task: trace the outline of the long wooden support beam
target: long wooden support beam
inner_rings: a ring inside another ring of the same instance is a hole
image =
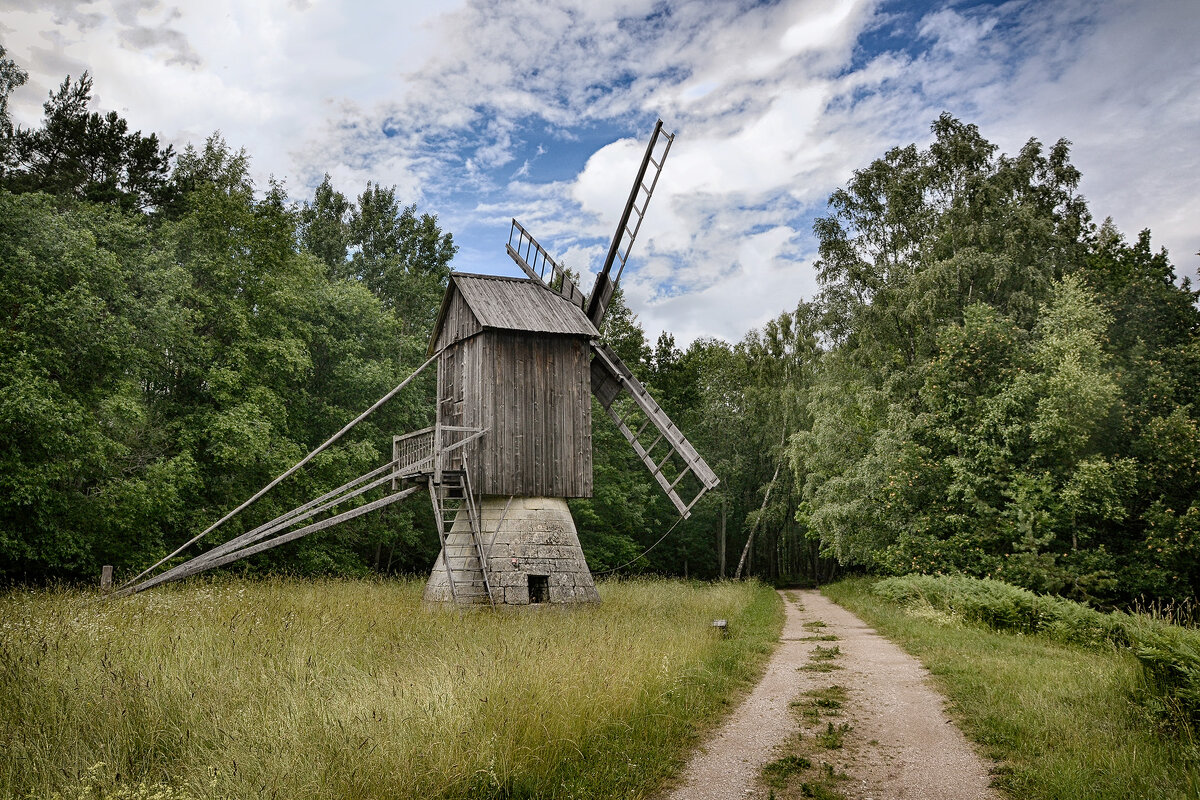
[[[342,436],[366,418],[393,397],[422,372],[426,367],[437,359],[441,350],[431,356],[404,380],[370,407],[310,453],[247,500],[207,528],[150,567],[123,583],[121,589],[129,586],[171,559],[223,524],[267,493],[272,488],[301,468],[317,455],[339,440]]]
[[[372,502],[343,513],[227,554],[219,558],[195,566],[195,568],[169,578],[164,573],[125,591],[126,594],[133,594],[171,580],[177,580],[257,554],[342,522],[384,507],[407,497],[422,487],[416,486],[386,496]]]
[[[159,576],[168,580],[193,567],[202,565],[217,558],[271,536],[288,527],[393,480],[393,475],[389,473],[395,462],[390,462],[310,502],[252,530],[242,534],[215,548],[164,572]],[[352,491],[346,491],[372,478],[376,479]],[[382,478],[377,476],[387,472]]]

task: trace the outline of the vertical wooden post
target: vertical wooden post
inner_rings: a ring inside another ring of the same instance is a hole
[[[726,576],[726,513],[727,511],[726,498],[722,495],[722,509],[721,526],[719,536],[718,548],[719,564],[719,577],[723,580]]]
[[[110,592],[113,587],[113,567],[110,565],[105,565],[102,567],[101,582],[101,592]]]
[[[433,441],[433,484],[440,486],[442,479],[442,456],[441,449],[442,445],[441,438],[442,433],[441,429],[443,416],[443,394],[444,388],[443,361],[439,360],[436,376],[436,398],[435,419]],[[435,506],[437,505],[435,497]]]

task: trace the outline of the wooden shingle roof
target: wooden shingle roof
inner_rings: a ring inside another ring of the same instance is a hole
[[[439,338],[455,293],[461,297],[480,327],[485,328],[583,336],[597,339],[600,334],[581,309],[541,283],[530,279],[460,273],[453,273],[431,339],[431,352]]]

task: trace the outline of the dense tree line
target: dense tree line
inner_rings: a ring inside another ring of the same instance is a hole
[[[790,447],[806,527],[838,561],[890,573],[952,571],[995,577],[1030,588],[1098,602],[1126,601],[1135,597],[1192,597],[1200,583],[1200,437],[1196,409],[1200,372],[1200,312],[1188,280],[1179,283],[1165,254],[1152,252],[1148,231],[1129,244],[1108,221],[1096,227],[1077,188],[1079,177],[1063,140],[1048,148],[1031,139],[1016,156],[999,155],[974,127],[944,115],[933,124],[934,141],[927,149],[897,148],[864,169],[830,199],[830,214],[817,222],[822,290],[818,303],[825,346],[809,384],[811,425],[793,437]]]
[[[595,496],[571,504],[590,565],[596,573],[645,571],[705,578],[750,574],[783,583],[828,580],[846,567],[883,573],[960,571],[1101,603],[1194,596],[1200,579],[1200,432],[1196,409],[1200,364],[1198,295],[1143,232],[1134,243],[1090,217],[1065,141],[1048,148],[1033,139],[1014,156],[1000,155],[975,127],[943,115],[927,148],[899,147],[856,173],[818,222],[820,294],[733,343],[703,338],[681,350],[668,332],[652,343],[617,293],[602,333],[714,467],[723,482],[662,542],[677,513],[597,404],[594,411]],[[282,185],[253,186],[246,155],[217,136],[177,153],[115,115],[90,111],[91,78],[66,79],[47,101],[39,128],[12,127],[6,102],[25,74],[0,51],[0,437],[0,576],[10,580],[92,577],[104,562],[129,570],[146,566],[238,504],[410,373],[422,360],[456,247],[435,218],[399,201],[394,190],[373,184],[351,199],[325,179],[310,202],[293,204]],[[239,568],[307,573],[424,572],[437,550],[428,504],[412,501],[257,557]],[[433,409],[431,374],[254,507],[229,533],[273,516],[383,462],[393,434],[427,425]]]
[[[1189,280],[1179,281],[1165,253],[1153,251],[1148,230],[1128,243],[1108,220],[1097,226],[1077,189],[1080,177],[1064,140],[1048,148],[1033,138],[1014,156],[1002,155],[973,127],[945,114],[933,123],[930,146],[895,148],[865,168],[831,196],[828,215],[818,220],[820,294],[734,344],[702,339],[679,353],[668,335],[641,355],[645,379],[722,477],[723,486],[699,506],[695,518],[647,559],[650,569],[710,576],[720,572],[717,537],[723,511],[728,526],[726,575],[744,549],[749,572],[778,582],[825,580],[844,567],[881,573],[962,572],[1102,604],[1194,597],[1200,585],[1200,312]],[[632,535],[646,546],[671,516],[662,508],[652,527]]]
[[[12,580],[94,576],[101,563],[139,569],[209,525],[367,407],[419,365],[455,247],[433,217],[400,204],[393,190],[371,185],[352,202],[324,182],[312,203],[296,207],[276,183],[259,192],[248,177],[248,156],[216,137],[176,155],[152,136],[130,133],[124,119],[89,112],[91,78],[63,82],[47,102],[41,128],[14,130],[5,117],[0,182],[0,293],[5,328],[0,347],[0,573]],[[300,542],[252,565],[306,572],[355,572],[432,560],[433,541],[419,531],[431,515],[415,504],[337,528],[335,534]],[[393,433],[424,425],[432,382],[398,399],[250,510],[243,525],[265,520],[384,462]],[[18,67],[0,54],[4,96],[24,79]]]

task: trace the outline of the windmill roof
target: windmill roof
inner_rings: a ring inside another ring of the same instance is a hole
[[[595,338],[599,336],[599,332],[580,308],[540,282],[527,278],[516,278],[455,272],[450,275],[450,288],[447,292],[431,340],[431,344],[436,341],[443,325],[452,292],[457,290],[481,326],[486,328],[584,336]]]

